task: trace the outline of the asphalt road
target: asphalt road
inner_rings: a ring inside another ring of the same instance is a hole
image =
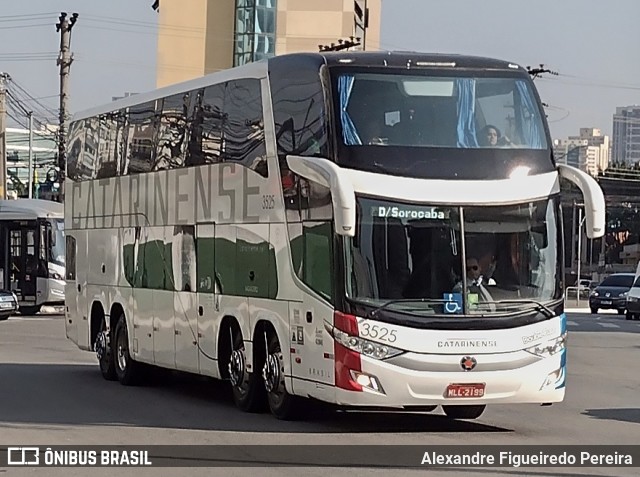
[[[353,413],[317,413],[304,422],[281,422],[267,414],[245,414],[235,409],[226,384],[190,376],[161,373],[144,387],[128,387],[103,380],[91,353],[81,351],[65,339],[63,317],[26,317],[0,322],[0,445],[34,445],[91,444],[99,445],[206,444],[379,444],[415,445],[624,444],[640,444],[640,386],[635,366],[640,350],[640,321],[626,321],[624,317],[609,313],[600,315],[570,314],[567,395],[563,403],[548,407],[533,405],[506,405],[489,407],[478,421],[451,421],[437,411],[431,414]],[[577,468],[541,468],[527,471],[507,469],[483,470],[479,469],[430,471],[428,475],[497,475],[510,474],[543,476],[560,475],[636,475],[633,469]],[[68,477],[88,475],[177,475],[178,469],[8,469],[0,469],[0,477],[18,475],[58,475]],[[257,475],[336,475],[339,469],[313,468],[272,468],[259,470]],[[231,468],[192,469],[179,472],[185,475],[247,475],[247,469]],[[389,469],[340,469],[340,475],[389,475]],[[393,474],[408,475],[425,471],[393,470]]]

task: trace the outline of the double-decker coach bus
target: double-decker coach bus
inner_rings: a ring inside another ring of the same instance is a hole
[[[131,385],[144,376],[144,366],[152,365],[230,380],[236,405],[244,411],[256,411],[266,404],[278,419],[293,418],[308,398],[346,407],[430,411],[439,406],[452,418],[478,418],[489,403],[552,403],[562,401],[565,392],[566,320],[563,308],[561,180],[567,180],[583,191],[588,237],[604,234],[604,197],[596,182],[584,172],[554,161],[549,130],[538,94],[527,71],[514,63],[478,57],[408,53],[340,52],[283,55],[115,102],[77,115],[70,126],[65,206],[67,336],[83,349],[96,352],[103,377]]]

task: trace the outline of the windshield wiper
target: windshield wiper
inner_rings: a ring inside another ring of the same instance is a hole
[[[410,298],[405,299],[396,299],[387,301],[367,314],[365,318],[372,318],[380,311],[386,308],[391,305],[399,303],[419,303],[438,304],[442,304],[447,303],[450,301],[441,299],[417,298],[414,299]]]
[[[501,300],[493,302],[479,302],[478,304],[488,303],[497,304],[521,304],[519,305],[531,304],[535,305],[535,309],[540,312],[544,314],[546,317],[551,318],[555,316],[555,313],[549,307],[542,303],[538,301],[530,299],[516,299],[512,300]]]

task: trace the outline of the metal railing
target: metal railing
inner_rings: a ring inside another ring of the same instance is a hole
[[[573,308],[588,307],[588,302],[589,296],[591,289],[583,287],[571,286],[565,288],[564,300],[564,304],[565,308]]]

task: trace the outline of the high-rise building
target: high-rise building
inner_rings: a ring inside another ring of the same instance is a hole
[[[352,36],[360,38],[364,49],[379,49],[380,35],[381,0],[161,0],[159,6],[157,86],[161,87],[279,54],[307,51],[319,51],[319,45],[327,45]]]
[[[613,162],[620,164],[633,165],[640,162],[640,105],[617,107],[616,112],[613,117],[613,127],[612,158]]]
[[[558,162],[574,166],[596,177],[600,171],[605,171],[609,164],[609,157],[610,143],[609,136],[603,135],[600,129],[592,128],[580,128],[580,132],[578,136],[571,136],[567,139],[563,140],[554,140],[554,156]]]

